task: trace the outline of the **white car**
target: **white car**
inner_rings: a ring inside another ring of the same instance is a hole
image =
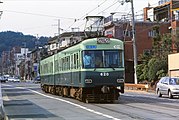
[[[156,92],[158,96],[158,97],[162,97],[162,95],[167,95],[170,97],[168,98],[173,98],[173,96],[179,96],[179,78],[175,77],[162,77],[158,83],[157,84],[156,88]]]
[[[4,76],[0,76],[0,82],[6,82],[7,80]]]
[[[8,80],[10,82],[20,82],[20,79],[17,77],[9,77]]]

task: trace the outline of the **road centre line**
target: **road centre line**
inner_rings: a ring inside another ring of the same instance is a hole
[[[76,104],[72,102],[58,98],[51,96],[46,95],[42,93],[38,92],[34,90],[29,89],[22,87],[17,87],[15,88],[22,89],[26,89],[32,92],[40,95],[48,98],[54,99],[59,101],[64,102],[77,107],[90,112],[104,117],[114,120],[122,120],[117,118],[116,118],[112,116],[106,114],[93,110],[81,105]]]

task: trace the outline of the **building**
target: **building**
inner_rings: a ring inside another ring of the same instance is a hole
[[[105,20],[105,25],[104,23],[105,29],[105,35],[108,36],[110,36],[109,35],[122,40],[124,41],[125,49],[125,68],[126,66],[125,75],[125,79],[127,83],[133,83],[134,81],[134,67],[133,63],[134,59],[133,55],[133,51],[132,32],[132,27],[129,20],[125,19],[114,18],[113,16],[110,16],[110,20],[108,17],[107,19],[109,20]],[[156,33],[156,32],[153,28],[156,26],[160,27],[159,28],[160,34],[169,33],[170,33],[170,30],[168,29],[170,26],[171,25],[167,22],[160,22],[142,21],[135,21],[135,25],[136,31],[135,31],[137,55],[138,59],[139,58],[140,55],[151,51],[152,49],[152,45],[153,37],[155,37]],[[140,59],[137,61],[140,62]]]
[[[28,75],[29,77],[29,66],[31,65],[27,64],[31,60],[29,54],[30,52],[28,48],[14,47],[9,51],[3,51],[1,56],[2,56],[1,62],[2,66],[2,74],[8,74],[12,76],[18,76],[25,77],[23,78],[24,80],[26,75],[26,79]]]
[[[172,54],[168,55],[168,72],[169,76],[174,77],[179,77],[179,61],[178,63],[179,59],[179,53],[175,53],[177,54]]]
[[[63,33],[59,36],[56,36],[52,38],[48,41],[48,50],[47,50],[49,55],[51,55],[57,52],[58,50],[63,49],[77,43],[81,41],[85,38],[85,33],[83,32],[79,32],[80,31],[76,32],[67,32]]]
[[[11,52],[7,51],[3,51],[1,56],[2,60],[1,58],[2,72],[3,76],[4,74],[8,74],[8,67],[10,63],[9,55],[10,57],[9,53]]]
[[[173,52],[179,52],[179,1],[177,0],[159,0],[158,5],[159,6],[153,7],[148,7],[144,8],[144,21],[148,21],[149,20],[153,22],[164,22],[169,24],[170,26],[167,28],[171,30],[173,43],[172,49],[173,47]]]

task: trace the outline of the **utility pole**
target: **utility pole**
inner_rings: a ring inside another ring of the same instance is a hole
[[[26,80],[26,54],[27,56],[26,47],[26,42],[22,43],[24,44],[24,80]]]
[[[136,71],[137,65],[137,50],[136,45],[135,30],[135,22],[134,13],[134,9],[133,0],[125,0],[126,4],[127,2],[131,2],[131,6],[132,16],[132,31],[133,39],[132,37],[133,48],[134,62],[134,80],[135,84],[138,84],[137,75],[137,69]],[[121,2],[121,3],[125,3],[123,2],[125,1]]]
[[[60,37],[60,29],[61,31],[60,26],[60,19],[58,19],[58,34]]]
[[[3,75],[3,69],[4,71],[3,67],[3,63],[1,59],[1,75]],[[3,12],[4,11],[0,11],[0,18],[1,16]],[[0,3],[3,3],[1,0]],[[2,59],[2,54],[1,57]]]
[[[40,46],[39,42],[40,44],[38,35],[37,33],[36,41],[37,39],[36,43],[37,53],[37,73],[36,77],[39,76],[39,72],[40,62],[40,53],[39,44]]]

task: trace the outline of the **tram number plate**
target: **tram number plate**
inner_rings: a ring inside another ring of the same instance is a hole
[[[108,38],[98,38],[97,40],[97,44],[109,44],[110,43],[110,39]]]

